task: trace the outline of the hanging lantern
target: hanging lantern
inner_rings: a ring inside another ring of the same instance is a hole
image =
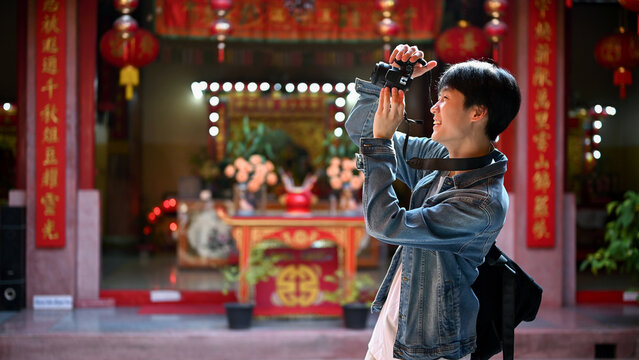
[[[503,16],[506,12],[508,5],[507,0],[487,0],[484,4],[485,13],[494,18],[499,18]]]
[[[377,0],[377,7],[381,10],[383,18],[378,24],[378,31],[382,38],[384,42],[384,60],[387,61],[390,56],[390,41],[392,37],[396,36],[399,32],[399,27],[392,19],[392,12],[396,4],[396,0]]]
[[[495,18],[490,21],[484,26],[484,32],[493,43],[497,43],[501,41],[503,37],[507,34],[508,28],[506,24],[502,21],[496,18]]]
[[[438,37],[435,44],[435,50],[438,58],[450,64],[462,62],[471,59],[479,59],[489,55],[490,47],[490,43],[480,28],[474,26],[470,26],[467,21],[461,20],[456,27],[451,28],[447,30]]]
[[[224,54],[225,44],[224,42],[228,36],[232,33],[232,27],[229,21],[223,18],[219,18],[211,24],[211,28],[210,28],[212,35],[216,36],[218,43],[218,62],[224,62]]]
[[[639,35],[626,33],[622,27],[620,33],[607,36],[600,40],[595,47],[595,59],[601,65],[615,70],[614,74],[613,81],[616,86],[620,86],[620,98],[623,99],[627,96],[625,87],[632,84],[632,76],[630,68],[639,65]]]
[[[391,18],[385,18],[378,23],[378,30],[384,41],[386,42],[390,41],[391,37],[396,36],[399,32],[399,27]]]
[[[501,40],[506,34],[508,29],[507,26],[500,18],[504,16],[507,10],[508,6],[507,0],[486,0],[484,3],[484,12],[492,18],[484,27],[484,32],[491,41],[492,57],[495,62],[499,62],[500,44]]]
[[[232,27],[229,21],[224,18],[233,6],[232,0],[211,0],[211,7],[217,14],[218,18],[210,26],[211,35],[216,36],[218,43],[218,62],[223,64],[224,60],[225,41],[232,31]]]
[[[129,15],[122,15],[114,22],[113,27],[119,34],[123,38],[128,38],[132,36],[138,29],[138,23],[134,18]]]
[[[230,0],[211,0],[211,5],[212,9],[216,12],[219,17],[223,17],[224,16],[229,12],[232,7],[232,1]]]
[[[139,85],[139,73],[138,68],[149,64],[157,57],[159,50],[159,43],[152,33],[144,29],[138,29],[133,36],[127,38],[123,38],[118,30],[111,29],[102,36],[99,46],[100,53],[106,61],[115,66],[121,68],[120,75],[120,85],[126,86],[126,99],[131,100],[133,93],[133,87]]]
[[[382,11],[382,15],[387,18],[391,16],[391,13],[396,4],[396,0],[380,0],[376,3],[380,11]]]
[[[114,0],[114,8],[119,12],[123,14],[129,14],[133,12],[137,7],[139,2],[138,0]]]
[[[627,9],[628,10],[635,12],[639,12],[639,0],[619,0],[620,5]],[[637,34],[639,34],[639,16],[638,14],[637,21],[638,19],[637,28]]]

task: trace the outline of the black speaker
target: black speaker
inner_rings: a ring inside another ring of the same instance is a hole
[[[26,212],[24,207],[11,207],[5,206],[0,209],[0,310],[18,310],[25,307],[26,294],[25,293],[25,281],[26,275],[25,268],[26,248],[25,250],[26,236]]]

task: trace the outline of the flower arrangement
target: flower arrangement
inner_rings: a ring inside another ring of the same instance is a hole
[[[236,158],[231,164],[227,165],[224,171],[225,176],[235,179],[239,184],[246,184],[248,192],[254,193],[258,191],[265,183],[271,186],[277,184],[278,178],[274,164],[261,155],[257,154],[252,154],[247,161],[242,157]]]
[[[328,176],[330,185],[333,190],[341,190],[347,185],[354,190],[358,190],[362,187],[364,179],[364,174],[356,169],[355,159],[333,157],[330,161],[330,164],[326,171],[326,175]]]
[[[354,159],[333,157],[326,171],[330,187],[335,191],[340,192],[339,197],[339,209],[346,211],[356,211],[360,209],[360,205],[354,195],[354,191],[361,189],[364,181],[364,174],[358,170]]]

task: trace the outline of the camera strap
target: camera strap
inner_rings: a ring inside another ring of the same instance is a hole
[[[490,164],[493,160],[496,151],[494,149],[488,153],[480,157],[466,158],[413,158],[405,161],[411,168],[421,170],[437,170],[460,171],[465,171],[480,168]],[[424,122],[420,120],[412,120],[407,118],[406,112],[404,112],[404,119],[407,124],[407,129],[406,138],[403,145],[403,155],[406,160],[406,152],[410,134],[410,123],[416,123],[421,124]]]

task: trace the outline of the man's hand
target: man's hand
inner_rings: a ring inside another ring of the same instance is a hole
[[[373,136],[376,138],[381,138],[392,139],[394,133],[403,119],[405,106],[404,101],[404,91],[393,88],[392,90],[386,87],[381,90],[380,94],[378,107],[374,118],[373,131]]]
[[[401,44],[396,47],[391,54],[389,58],[389,62],[392,66],[399,67],[395,62],[396,60],[400,60],[404,62],[410,61],[411,62],[415,62],[419,59],[424,57],[424,53],[415,46],[409,46],[405,44]],[[429,61],[426,65],[422,65],[418,63],[415,64],[413,73],[411,78],[416,78],[424,74],[432,69],[437,65],[436,61]]]

